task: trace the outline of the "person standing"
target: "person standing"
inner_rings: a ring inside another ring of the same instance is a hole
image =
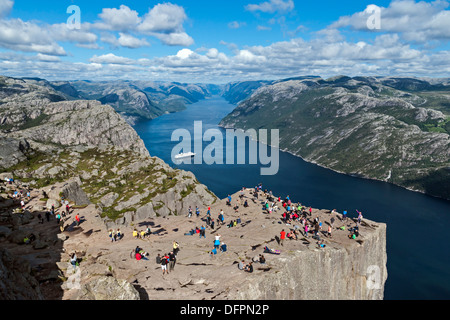
[[[79,226],[80,222],[80,218],[78,214],[77,213],[75,217],[76,225],[77,226]]]
[[[347,212],[345,209],[343,212],[343,218],[342,216],[343,221],[346,221],[347,216]]]
[[[205,234],[206,230],[204,226],[202,225],[200,229],[200,239],[203,235],[204,238],[206,238]]]
[[[179,246],[178,242],[174,241],[173,244],[173,252],[175,256],[176,256],[179,250]]]
[[[169,270],[171,273],[174,269],[174,268],[176,261],[176,257],[174,253],[172,252],[170,252],[169,255]]]
[[[161,258],[161,268],[163,272],[163,276],[166,272],[167,274],[169,273],[167,269],[167,264],[168,258],[167,254],[163,254],[165,255]]]
[[[362,212],[361,212],[357,210],[355,211],[358,213],[358,217],[357,220],[360,225],[363,215],[362,217]]]
[[[285,233],[284,228],[280,233],[280,245],[283,246],[284,240],[286,236],[286,231]]]

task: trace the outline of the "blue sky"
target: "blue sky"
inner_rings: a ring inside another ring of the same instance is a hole
[[[427,1],[401,0],[386,1],[346,0],[337,1],[249,0],[220,1],[216,0],[144,1],[133,2],[124,0],[96,1],[73,0],[61,1],[40,1],[0,0],[0,74],[11,76],[37,76],[51,80],[91,79],[96,80],[127,79],[147,79],[192,82],[223,82],[254,79],[271,79],[310,74],[328,77],[342,74],[351,75],[380,75],[446,77],[450,76],[450,4],[447,0]],[[81,29],[68,30],[66,22],[71,14],[66,12],[70,5],[79,6]],[[366,22],[371,18],[379,19],[381,28],[369,29]],[[369,8],[380,10],[377,16]]]

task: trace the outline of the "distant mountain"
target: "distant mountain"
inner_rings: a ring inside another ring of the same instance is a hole
[[[95,100],[65,99],[68,93],[77,93],[66,84],[53,84],[41,79],[18,79],[0,76],[0,172],[17,180],[28,184],[35,188],[50,187],[75,179],[92,203],[96,204],[106,222],[128,224],[133,221],[157,215],[179,214],[188,210],[189,206],[196,205],[211,205],[217,198],[204,185],[200,184],[192,173],[172,168],[157,157],[151,157],[142,140],[131,126],[110,106]],[[114,100],[113,92],[107,99]],[[64,93],[56,90],[64,88]],[[57,193],[58,201],[61,196]]]
[[[68,96],[73,99],[84,99],[97,100],[104,104],[109,104],[126,119],[132,122],[139,119],[153,119],[166,113],[177,112],[185,109],[186,105],[196,102],[219,92],[219,87],[214,85],[192,84],[186,84],[166,82],[140,81],[104,81],[100,82],[86,81],[71,81],[69,82],[56,82],[52,84],[55,89]]]
[[[280,130],[280,149],[286,150],[307,160],[343,173],[390,182],[408,188],[445,198],[450,200],[450,87],[445,79],[430,82],[422,79],[406,78],[349,77],[341,76],[328,79],[312,78],[295,80],[289,79],[271,82],[266,84],[253,82],[253,88],[247,91],[247,98],[244,93],[250,82],[234,83],[224,96],[232,101],[236,97],[242,101],[233,112],[222,120],[221,126],[246,129],[251,128],[276,128]]]

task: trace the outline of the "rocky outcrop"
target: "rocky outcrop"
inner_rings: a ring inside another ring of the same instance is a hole
[[[39,80],[4,78],[7,85],[0,88],[2,98],[0,108],[1,129],[0,144],[6,146],[0,153],[0,169],[7,169],[17,178],[35,187],[52,187],[43,198],[47,198],[46,207],[58,207],[62,196],[74,205],[81,206],[91,203],[96,204],[107,224],[129,224],[135,222],[135,217],[144,218],[156,215],[166,216],[179,214],[195,204],[209,205],[217,198],[190,173],[179,170],[175,170],[158,158],[150,156],[144,144],[135,131],[113,108],[95,100],[77,100],[65,101],[66,94],[59,93],[47,82]],[[187,91],[206,94],[200,86],[186,86]],[[166,89],[181,94],[174,86]]]
[[[31,274],[31,268],[28,262],[19,256],[12,256],[6,249],[0,249],[0,300],[42,300],[43,296],[40,290],[39,284],[35,278]]]
[[[351,247],[337,248],[330,250],[316,249],[312,250],[292,251],[286,254],[284,258],[278,264],[279,272],[266,275],[246,283],[236,292],[228,296],[230,299],[255,300],[360,300],[382,300],[384,284],[387,278],[386,232],[386,224],[377,224],[373,231],[365,236],[364,242],[360,244],[356,242]]]
[[[96,279],[84,285],[83,285],[77,298],[77,300],[140,300],[139,292],[129,283],[125,280],[115,279],[117,278],[104,276]]]

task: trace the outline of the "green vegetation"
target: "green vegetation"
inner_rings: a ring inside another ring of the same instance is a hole
[[[150,202],[159,194],[163,194],[176,186],[178,182],[177,176],[182,172],[180,170],[164,169],[152,159],[146,161],[140,169],[134,172],[130,170],[120,171],[130,165],[144,161],[130,151],[119,151],[115,149],[109,149],[104,151],[94,148],[78,153],[69,148],[55,154],[49,154],[41,152],[29,153],[26,160],[6,170],[14,173],[14,177],[24,182],[35,182],[35,187],[40,188],[59,182],[63,182],[72,177],[79,176],[83,183],[82,187],[93,204],[99,204],[101,199],[108,194],[113,193],[118,195],[113,204],[108,207],[103,208],[102,216],[114,220],[123,216],[125,212],[131,211],[135,212],[137,208]],[[120,203],[126,202],[136,195],[142,195],[142,199],[131,207],[121,210],[114,209]],[[194,181],[181,193],[182,199],[192,192],[198,182]],[[58,166],[62,168],[63,163],[65,168],[53,175],[48,174],[48,169]],[[33,176],[33,172],[44,169],[43,165],[48,167],[40,176]],[[164,204],[160,202],[154,206],[155,211],[161,208]],[[185,175],[181,177],[185,179],[190,176]]]

